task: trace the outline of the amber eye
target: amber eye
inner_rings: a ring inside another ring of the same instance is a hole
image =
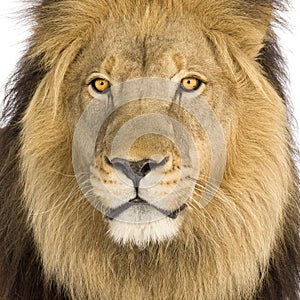
[[[188,77],[183,79],[182,78],[181,84],[181,88],[186,91],[194,91],[198,89],[202,84],[202,81],[199,79],[195,77]]]
[[[103,93],[104,92],[108,89],[110,88],[110,82],[107,80],[102,78],[99,78],[92,80],[90,84],[95,91],[99,93]]]

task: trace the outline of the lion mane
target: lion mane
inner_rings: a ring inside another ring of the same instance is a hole
[[[287,8],[284,0],[165,0],[81,0],[39,0],[29,8],[27,17],[33,24],[32,34],[28,42],[28,48],[8,86],[2,118],[6,125],[0,133],[0,299],[243,299],[299,299],[300,244],[299,229],[300,224],[298,178],[295,162],[297,155],[291,132],[292,117],[285,92],[285,68],[272,25],[284,22],[276,13]],[[62,89],[71,66],[81,60],[84,47],[91,42],[98,26],[104,26],[107,20],[124,18],[139,26],[141,35],[153,27],[168,23],[170,18],[179,18],[194,14],[209,47],[235,89],[234,93],[241,99],[236,126],[229,150],[224,181],[220,188],[227,200],[214,206],[210,204],[189,218],[177,238],[167,243],[151,244],[143,249],[130,245],[117,244],[108,237],[106,223],[74,189],[75,184],[71,162],[72,128],[68,122],[67,105],[62,99],[68,91]],[[242,112],[242,107],[247,107],[248,111]]]

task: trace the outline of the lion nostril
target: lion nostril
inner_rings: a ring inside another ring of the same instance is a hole
[[[110,160],[107,156],[104,156],[104,160],[108,165],[112,166],[112,162]]]
[[[114,167],[115,169],[120,171],[130,179],[134,182],[135,186],[137,186],[140,180],[144,177],[150,172],[154,169],[160,166],[162,166],[168,161],[167,157],[162,160],[161,162],[157,162],[151,159],[146,159],[139,161],[131,161],[124,159],[119,158],[115,158],[110,161],[106,156],[105,159],[107,159],[107,163],[108,163]]]
[[[144,174],[146,174],[144,176],[149,173],[151,170],[150,163],[145,163],[141,170],[141,173]]]

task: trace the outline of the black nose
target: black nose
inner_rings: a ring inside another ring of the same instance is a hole
[[[157,162],[151,159],[146,159],[138,161],[132,161],[120,158],[115,158],[110,161],[106,156],[106,162],[112,165],[115,169],[120,171],[130,179],[131,179],[136,187],[138,186],[140,180],[148,174],[152,170],[158,167],[163,165],[168,161],[167,157],[162,160],[163,161]]]

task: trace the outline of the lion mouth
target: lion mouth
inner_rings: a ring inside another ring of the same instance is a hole
[[[142,205],[149,206],[155,209],[167,217],[172,219],[176,219],[181,212],[184,211],[187,206],[188,205],[184,204],[178,208],[172,211],[166,210],[165,210],[147,202],[147,201],[138,197],[137,197],[117,207],[118,208],[111,209],[105,214],[105,218],[111,220],[111,221],[118,217],[119,215],[131,207],[137,205]]]

